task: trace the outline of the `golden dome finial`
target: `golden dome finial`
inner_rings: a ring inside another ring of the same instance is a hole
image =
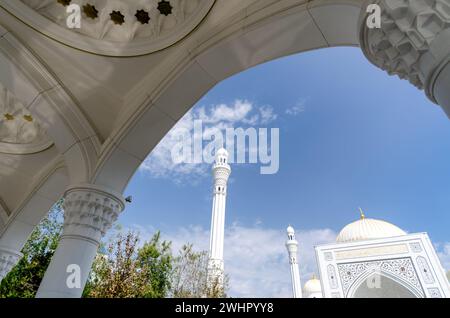
[[[360,215],[361,220],[365,219],[365,215],[362,209],[359,207]]]
[[[312,278],[312,280],[316,280],[317,278],[315,273],[313,273],[312,276],[311,280]]]

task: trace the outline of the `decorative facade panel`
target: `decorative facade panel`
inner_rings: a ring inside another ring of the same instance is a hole
[[[366,274],[375,270],[378,270],[382,273],[387,273],[396,278],[407,283],[415,288],[417,292],[423,294],[420,282],[411,259],[409,258],[399,258],[397,259],[392,259],[376,261],[358,262],[352,263],[338,264],[338,270],[341,281],[344,294],[347,295],[350,289],[357,280]]]

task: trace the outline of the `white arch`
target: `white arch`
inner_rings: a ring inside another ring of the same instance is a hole
[[[17,193],[21,193],[20,198],[11,207],[0,203],[0,247],[20,251],[31,233],[35,227],[59,198],[69,183],[84,182],[89,181],[97,155],[99,147],[99,142],[96,134],[65,90],[34,54],[29,50],[10,32],[0,26],[0,82],[10,92],[27,108],[45,129],[48,136],[55,146],[41,152],[50,162],[42,166],[34,165],[37,170],[31,173],[26,180],[33,183],[26,188],[16,189]],[[29,155],[22,155],[18,154],[11,158],[15,164],[11,169],[23,169],[26,162],[30,163]]]
[[[350,287],[345,296],[347,298],[353,298],[359,287],[366,282],[368,278],[374,275],[378,275],[383,276],[393,281],[401,286],[418,298],[424,298],[424,293],[399,276],[393,275],[393,274],[382,269],[378,271],[374,272],[375,271],[369,269],[357,278]]]
[[[180,55],[173,63],[177,69],[161,81],[165,84],[150,92],[146,91],[146,82],[135,93],[141,93],[141,107],[132,114],[124,118],[105,145],[93,179],[96,184],[112,187],[117,191],[122,192],[130,179],[143,161],[164,136],[187,111],[210,89],[219,82],[232,75],[264,62],[288,55],[326,47],[345,46],[358,46],[358,21],[361,9],[361,2],[349,0],[333,1],[329,0],[310,3],[293,4],[289,1],[280,1],[276,5],[249,12],[243,12],[238,16],[233,16],[212,30],[207,31],[214,35],[205,38],[205,34],[198,34],[199,42],[193,50]]]
[[[89,180],[97,155],[100,144],[96,134],[76,104],[61,85],[33,53],[24,46],[15,36],[0,25],[0,80],[5,87],[24,104],[27,109],[37,118],[44,127],[49,137],[55,144],[59,152],[64,155],[71,180],[75,182],[85,182]]]
[[[6,220],[4,228],[0,228],[0,246],[9,248],[10,250],[20,251],[26,242],[28,238],[36,226],[47,214],[56,201],[61,197],[68,183],[69,178],[61,156],[56,160],[48,165],[41,175],[38,182],[32,187],[33,191],[29,194],[27,198],[18,208],[11,212],[10,217]]]
[[[0,197],[0,230],[1,232],[4,228],[8,220],[10,214],[6,205]]]
[[[275,1],[254,1],[244,9],[218,23],[213,14],[203,21],[199,28],[182,41],[172,50],[167,49],[168,58],[150,72],[147,78],[136,84],[127,94],[140,101],[134,109],[124,104],[125,111],[117,120],[114,131],[101,147],[98,135],[74,101],[66,92],[64,88],[34,55],[15,39],[12,33],[0,28],[0,65],[6,71],[0,73],[0,80],[10,85],[9,90],[22,98],[25,104],[44,125],[59,151],[64,157],[64,165],[67,170],[67,178],[59,177],[45,179],[44,185],[57,185],[53,192],[60,195],[66,182],[73,184],[88,183],[108,189],[122,192],[136,170],[149,153],[184,114],[193,106],[195,102],[217,83],[228,77],[258,64],[291,54],[327,47],[344,46],[359,46],[358,21],[360,16],[362,0],[317,0],[312,2],[285,0]],[[0,243],[14,244],[14,240],[21,243],[43,214],[39,211],[32,215],[35,193],[20,208],[11,213],[16,216],[5,226]],[[72,244],[81,255],[85,252],[81,245]],[[21,217],[31,220],[24,227]],[[219,6],[229,0],[215,1]],[[16,232],[21,233],[19,239],[13,237]],[[42,212],[51,206],[43,204]],[[65,255],[61,254],[58,260],[65,259]]]

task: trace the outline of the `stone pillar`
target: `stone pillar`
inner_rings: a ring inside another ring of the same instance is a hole
[[[72,187],[64,194],[64,224],[61,239],[37,293],[37,298],[79,298],[82,294],[94,259],[102,237],[115,221],[124,208],[124,201],[121,195],[105,188],[94,185],[82,185]]]
[[[7,275],[23,256],[21,252],[15,251],[11,249],[0,246],[0,283],[6,275]]]
[[[391,75],[397,75],[401,78],[409,80],[413,85],[420,89],[424,89],[429,99],[434,103],[439,104],[450,119],[450,0],[368,0],[363,8],[360,20],[360,44],[365,55],[374,65],[386,71]],[[368,15],[366,11],[367,5],[375,3],[381,7],[381,29],[369,29],[366,23]]]

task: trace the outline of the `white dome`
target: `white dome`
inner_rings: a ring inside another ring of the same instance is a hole
[[[223,148],[220,148],[216,153],[217,158],[219,156],[228,157],[228,155],[229,155],[227,150]]]
[[[313,277],[313,278],[307,281],[304,286],[303,291],[304,296],[307,297],[313,296],[317,294],[321,294],[322,292],[320,280],[315,277]]]
[[[343,228],[337,237],[336,242],[342,243],[345,242],[350,242],[367,240],[381,238],[393,237],[400,236],[408,234],[398,227],[390,223],[380,220],[372,219],[363,217],[359,220],[349,224]]]
[[[294,229],[290,224],[287,229],[287,233],[290,234],[295,234],[295,230]]]

